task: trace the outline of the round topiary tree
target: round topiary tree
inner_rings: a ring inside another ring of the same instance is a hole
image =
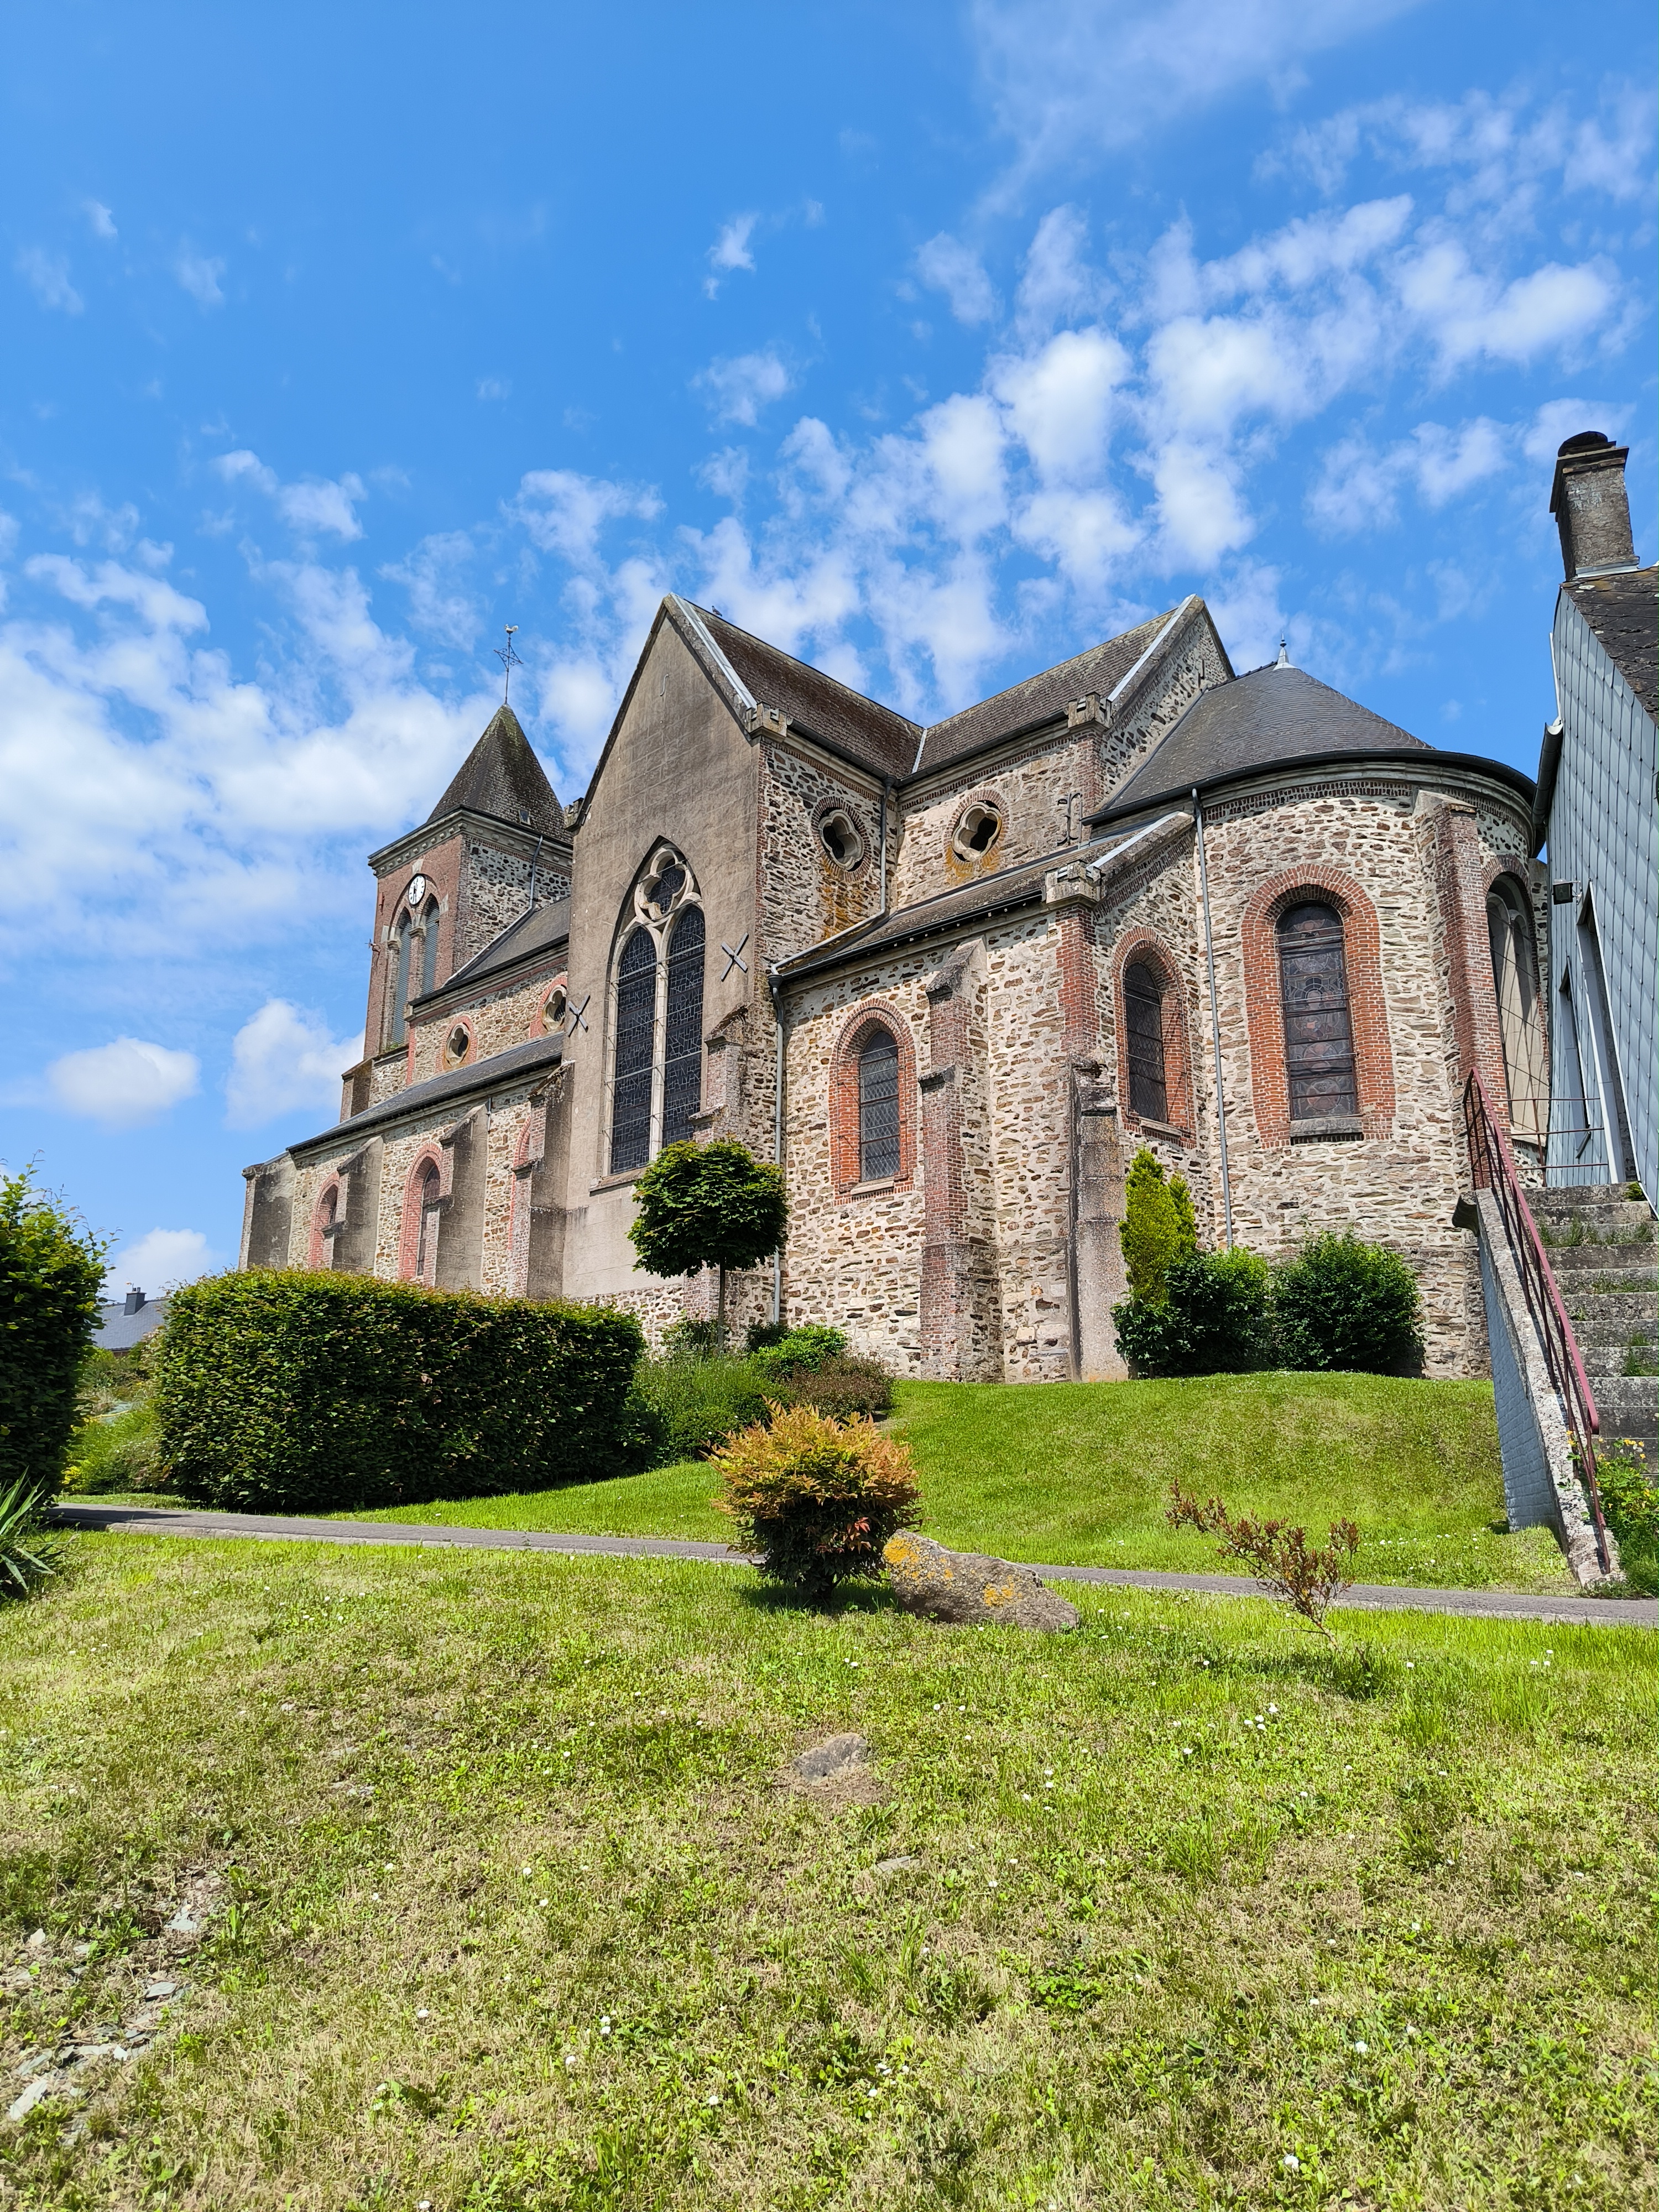
[[[724,1347],[726,1271],[753,1266],[780,1249],[787,1230],[787,1203],[781,1169],[759,1161],[738,1141],[724,1138],[704,1145],[688,1140],[665,1146],[635,1185],[637,1211],[629,1233],[643,1269],[667,1279],[712,1267],[717,1271],[715,1347]]]
[[[1366,1243],[1347,1231],[1316,1236],[1276,1272],[1274,1300],[1281,1358],[1291,1369],[1413,1375],[1420,1374],[1425,1350],[1417,1279],[1401,1255],[1382,1245]]]

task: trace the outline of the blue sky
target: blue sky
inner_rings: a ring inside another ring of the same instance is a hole
[[[921,719],[957,708],[1199,590],[1242,668],[1277,649],[1430,741],[1532,766],[1553,704],[1546,640],[1559,559],[1547,504],[1554,445],[1587,426],[1627,437],[1638,550],[1654,558],[1654,30],[1650,9],[1343,0],[976,0],[966,6],[326,8],[118,7],[13,11],[0,109],[0,962],[9,1046],[0,1072],[0,1159],[38,1165],[115,1243],[114,1274],[153,1285],[234,1257],[244,1164],[329,1121],[362,1029],[372,886],[362,855],[425,814],[500,696],[492,647],[512,621],[526,661],[514,695],[562,797],[580,792],[658,597],[677,587]]]

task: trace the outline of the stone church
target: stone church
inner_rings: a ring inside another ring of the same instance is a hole
[[[378,851],[366,1059],[347,1073],[339,1122],[247,1171],[242,1265],[333,1267],[495,1292],[613,1302],[637,1311],[650,1334],[710,1304],[706,1279],[665,1283],[636,1272],[628,1237],[635,1177],[664,1144],[729,1134],[786,1168],[793,1223],[785,1252],[728,1289],[735,1317],[830,1322],[898,1373],[1010,1382],[1120,1375],[1109,1310],[1125,1292],[1117,1231],[1128,1160],[1143,1144],[1190,1182],[1204,1241],[1280,1255],[1310,1232],[1348,1226],[1404,1254],[1421,1282],[1431,1374],[1483,1373],[1486,1348],[1474,1242],[1451,1224],[1468,1180],[1461,1091],[1472,1065],[1509,1108],[1518,1157],[1538,1164],[1547,1122],[1547,1044],[1537,981],[1547,891],[1533,861],[1530,780],[1489,759],[1432,748],[1288,663],[1237,673],[1199,597],[937,724],[922,727],[676,595],[663,600],[586,795],[562,806],[509,708],[499,711],[426,821]]]

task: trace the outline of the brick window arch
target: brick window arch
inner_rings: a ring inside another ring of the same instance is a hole
[[[435,1284],[436,1255],[441,1228],[445,1158],[436,1146],[425,1146],[416,1157],[406,1179],[400,1224],[398,1273],[401,1279]]]
[[[861,1006],[842,1027],[831,1061],[830,1115],[832,1174],[836,1197],[847,1197],[861,1190],[909,1188],[915,1174],[916,1090],[915,1050],[908,1023],[895,1009],[880,1005]]]
[[[1395,1091],[1376,908],[1362,887],[1343,871],[1319,866],[1279,872],[1255,888],[1241,923],[1255,1119],[1263,1145],[1278,1148],[1304,1137],[1345,1135],[1378,1139],[1390,1133],[1395,1109]],[[1337,1098],[1341,1079],[1352,1082],[1352,1104],[1312,1113],[1307,1108]],[[1286,1019],[1286,988],[1293,994],[1290,1023]]]
[[[1119,1080],[1119,1104],[1126,1126],[1134,1130],[1147,1123],[1176,1131],[1188,1144],[1194,1140],[1196,1127],[1184,984],[1172,953],[1155,932],[1143,928],[1130,932],[1117,944],[1112,962]],[[1161,1090],[1163,1111],[1157,1110]]]
[[[341,1206],[343,1188],[338,1177],[331,1176],[324,1185],[314,1205],[309,1239],[308,1266],[312,1270],[328,1270],[335,1267],[335,1246],[343,1222]]]

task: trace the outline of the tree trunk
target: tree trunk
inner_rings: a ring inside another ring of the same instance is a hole
[[[723,1356],[726,1349],[726,1330],[725,1310],[726,1281],[723,1264],[716,1263],[717,1291],[714,1344],[716,1356]]]

